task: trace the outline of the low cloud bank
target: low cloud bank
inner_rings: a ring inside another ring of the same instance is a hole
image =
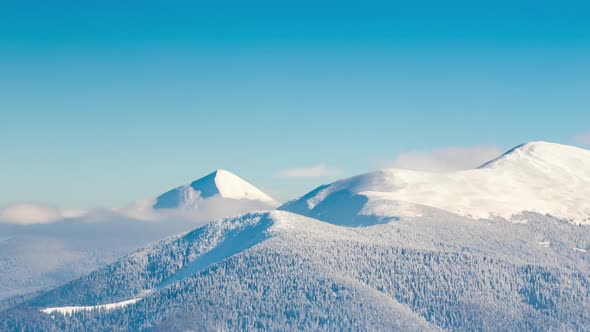
[[[78,222],[107,223],[111,220],[127,219],[148,222],[168,222],[172,220],[190,222],[198,224],[220,218],[234,216],[254,211],[273,210],[275,206],[265,202],[246,200],[236,200],[219,197],[213,197],[197,202],[196,208],[183,210],[177,209],[162,209],[158,210],[152,209],[154,201],[150,200],[139,201],[123,208],[113,209],[95,209],[87,211],[72,209],[60,209],[50,205],[39,203],[18,203],[0,208],[0,224],[30,225],[59,223],[65,221]]]
[[[450,147],[425,151],[413,151],[403,152],[399,154],[394,161],[392,166],[396,168],[400,168],[423,171],[442,172],[449,172],[476,168],[489,161],[501,155],[503,151],[500,147],[494,146],[474,146],[472,147]]]
[[[143,201],[121,209],[94,209],[85,213],[72,210],[62,210],[48,205],[28,203],[16,204],[2,208],[0,212],[0,278],[0,299],[10,296],[56,286],[101,267],[132,251],[164,238],[196,229],[212,220],[259,210],[267,210],[273,208],[260,202],[241,200],[235,200],[213,197],[196,203],[198,208],[189,210],[151,210],[150,201]]]
[[[0,223],[6,223],[24,225],[53,223],[65,219],[81,217],[87,211],[71,209],[60,209],[46,204],[25,202],[27,203],[19,203],[0,208]]]
[[[237,200],[215,196],[195,202],[197,207],[188,209],[153,209],[154,200],[143,200],[123,208],[112,210],[112,213],[118,214],[129,218],[146,221],[179,220],[185,220],[195,222],[199,222],[208,221],[225,217],[229,217],[255,211],[273,210],[276,206],[272,203],[245,199]]]
[[[590,146],[590,131],[586,131],[588,132],[581,133],[574,136],[574,141],[579,144],[583,145],[587,145]]]
[[[275,172],[275,177],[292,178],[317,177],[336,176],[342,173],[340,170],[331,168],[324,164],[314,166],[298,168],[291,168],[282,170]]]

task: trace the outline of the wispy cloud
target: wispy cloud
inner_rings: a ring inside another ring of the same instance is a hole
[[[331,168],[324,164],[309,167],[295,168],[291,168],[278,171],[275,174],[276,177],[315,177],[336,176],[342,174],[341,170]]]
[[[273,205],[256,201],[242,200],[234,200],[230,201],[220,197],[213,197],[199,203],[199,208],[186,210],[167,209],[157,210],[152,209],[153,200],[142,200],[121,208],[109,209],[98,208],[86,211],[77,209],[61,209],[47,204],[37,203],[17,203],[0,208],[0,224],[26,225],[45,224],[55,224],[67,221],[74,221],[78,223],[108,223],[114,220],[124,220],[156,222],[169,222],[170,220],[189,221],[194,224],[200,225],[206,222],[220,218],[256,211],[270,209]]]
[[[52,223],[67,218],[74,218],[83,215],[86,211],[69,209],[67,210],[63,210],[49,205],[37,203],[17,203],[1,208],[0,209],[0,223],[23,224],[37,224]]]
[[[590,131],[586,131],[588,132],[581,133],[574,136],[574,141],[577,143],[585,145],[590,145]]]
[[[424,171],[443,172],[471,169],[475,168],[501,155],[503,151],[499,146],[473,146],[471,147],[450,147],[437,149],[426,151],[409,151],[400,153],[389,166],[400,168]]]

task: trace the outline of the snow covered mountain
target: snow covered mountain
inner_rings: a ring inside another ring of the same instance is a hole
[[[189,233],[173,237],[131,254],[115,263],[56,289],[34,296],[19,304],[14,301],[0,305],[0,330],[130,330],[180,331],[247,330],[401,330],[405,331],[454,330],[583,330],[589,326],[590,294],[590,227],[573,225],[550,217],[529,213],[527,224],[498,220],[493,222],[470,219],[436,209],[424,208],[421,218],[404,219],[370,227],[344,227],[282,211],[252,214],[216,221]]]
[[[496,159],[476,169],[449,173],[434,173],[397,169],[385,169],[342,180],[320,187],[298,199],[287,203],[278,209],[293,212],[334,223],[348,225],[363,225],[383,222],[405,216],[419,216],[423,206],[430,206],[473,218],[492,218],[496,217],[518,220],[518,215],[525,211],[551,215],[577,223],[590,224],[590,151],[570,146],[544,142],[533,142],[518,146]]]
[[[323,186],[275,211],[253,213],[213,221],[193,231],[168,238],[126,256],[111,264],[50,291],[0,301],[0,330],[131,330],[135,331],[292,330],[391,330],[418,331],[441,330],[587,330],[590,325],[590,230],[589,219],[590,151],[551,143],[537,142],[521,145],[474,170],[449,173],[432,173],[390,169],[361,175]],[[211,200],[272,203],[270,198],[236,177],[219,171],[188,185],[179,187],[155,199],[150,206],[155,210],[201,211]]]
[[[265,208],[276,207],[277,202],[251,184],[232,173],[224,170],[218,170],[210,174],[189,184],[184,185],[171,190],[157,197],[153,207],[155,209],[198,209],[200,204],[211,198],[217,197],[229,200],[244,200],[258,202]]]
[[[118,258],[151,242],[169,236],[194,229],[213,219],[241,214],[252,211],[273,209],[279,204],[253,186],[230,172],[219,170],[188,185],[179,187],[151,200],[137,204],[122,210],[110,211],[92,211],[76,218],[61,218],[57,215],[52,223],[27,225],[0,223],[0,298],[46,289],[60,285],[112,262]],[[19,209],[12,209],[12,214],[16,217],[20,217]]]

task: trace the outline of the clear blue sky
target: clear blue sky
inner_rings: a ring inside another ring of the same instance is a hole
[[[583,2],[505,1],[417,1],[399,2],[293,1],[291,6],[279,1],[185,1],[97,1],[95,6],[83,5],[81,1],[15,1],[16,5],[1,1],[0,14],[0,205],[22,201],[40,201],[67,207],[117,206],[139,198],[149,197],[222,167],[234,172],[282,200],[301,194],[335,177],[304,179],[277,178],[273,174],[282,169],[326,164],[350,175],[374,169],[380,159],[391,159],[402,151],[432,149],[450,146],[495,145],[507,148],[525,141],[544,139],[574,145],[573,136],[590,130],[590,7]]]

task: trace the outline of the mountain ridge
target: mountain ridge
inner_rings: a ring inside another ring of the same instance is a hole
[[[54,289],[8,303],[0,311],[0,330],[113,330],[335,330],[584,330],[589,326],[590,266],[590,226],[578,224],[558,213],[588,213],[584,201],[588,182],[587,153],[544,142],[517,146],[486,167],[451,173],[432,173],[395,169],[386,169],[359,175],[322,186],[274,211],[256,212],[212,221],[201,227],[151,244],[89,274]],[[231,201],[216,193],[218,186],[215,171],[195,186],[206,202],[217,197],[225,204]],[[543,207],[557,213],[555,217],[544,211],[531,211],[528,207]],[[483,216],[471,215],[471,208]]]
[[[331,330],[471,330],[484,327],[493,330],[518,330],[527,329],[578,330],[590,322],[586,313],[589,308],[584,300],[590,292],[588,255],[572,248],[587,248],[590,228],[577,226],[544,216],[532,214],[528,224],[474,220],[434,209],[417,219],[404,219],[370,227],[344,227],[282,211],[255,213],[216,221],[190,232],[169,238],[127,256],[115,263],[53,290],[41,294],[23,304],[0,312],[0,329],[49,330],[57,328],[75,331],[90,326],[97,330],[115,330],[123,321],[130,330]]]
[[[299,198],[282,205],[280,209],[331,222],[350,225],[376,223],[398,217],[419,215],[420,206],[430,206],[466,216],[485,219],[498,217],[509,219],[525,211],[547,214],[579,223],[590,223],[590,178],[590,151],[579,148],[547,142],[532,142],[517,146],[495,159],[475,169],[444,173],[438,173],[397,169],[384,169],[362,174],[321,186]],[[342,214],[344,210],[349,211],[347,215]]]

